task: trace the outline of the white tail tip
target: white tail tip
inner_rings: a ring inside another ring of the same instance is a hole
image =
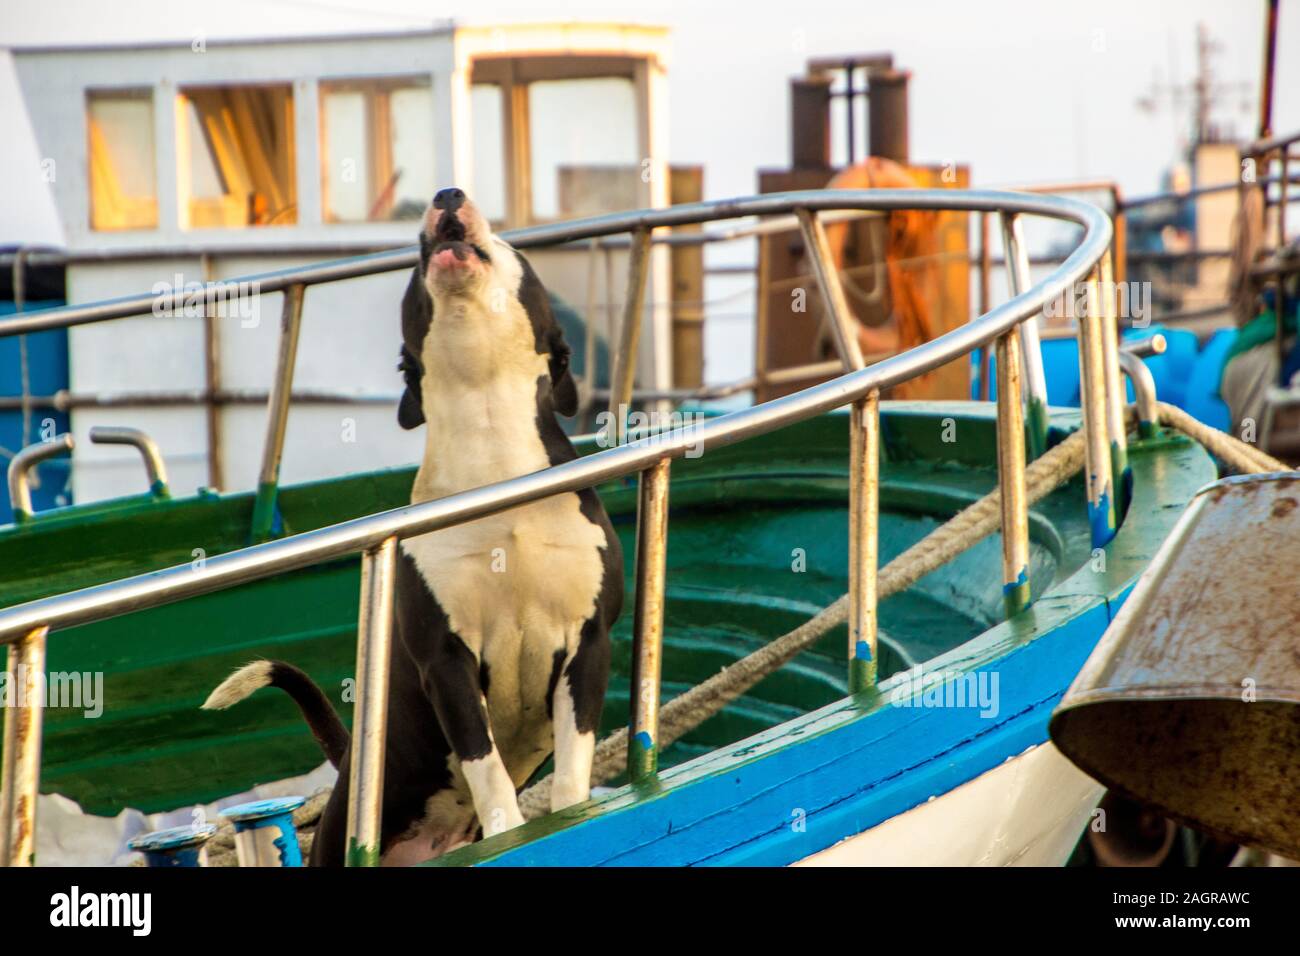
[[[235,671],[213,690],[201,708],[207,710],[224,710],[243,700],[259,689],[270,684],[273,664],[269,661],[256,661],[240,668]]]

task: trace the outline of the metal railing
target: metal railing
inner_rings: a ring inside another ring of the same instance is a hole
[[[995,342],[1001,368],[997,410],[998,480],[1002,495],[1002,573],[1009,615],[1028,603],[1028,522],[1025,488],[1025,420],[1020,398],[1023,326],[1031,323],[1048,303],[1086,281],[1090,305],[1098,303],[1101,270],[1112,235],[1109,218],[1093,205],[1065,198],[989,191],[921,190],[835,191],[785,193],[613,215],[526,230],[507,237],[524,249],[627,232],[641,238],[658,228],[730,218],[797,213],[840,341],[855,342],[836,271],[831,267],[818,213],[834,209],[891,211],[913,209],[998,213],[1006,220],[1013,267],[1020,270],[1016,216],[1035,215],[1070,221],[1085,227],[1078,246],[1056,270],[1035,286],[1019,271],[1015,296],[979,318],[911,350],[863,368],[849,345],[841,356],[847,374],[790,395],[671,432],[644,438],[540,471],[436,500],[401,507],[208,558],[200,569],[188,564],[29,602],[0,611],[0,643],[8,644],[10,674],[40,674],[48,633],[190,598],[359,553],[363,562],[348,820],[349,860],[374,864],[379,851],[387,662],[390,648],[394,558],[398,541],[463,523],[557,494],[573,492],[634,473],[639,475],[633,668],[654,690],[634,696],[630,738],[648,743],[628,751],[633,781],[655,774],[670,462],[690,450],[722,447],[850,404],[850,541],[849,684],[854,693],[874,684],[876,661],[876,582],[880,392]],[[1079,323],[1089,519],[1095,548],[1107,544],[1116,527],[1110,450],[1125,443],[1108,410],[1118,378],[1107,374],[1105,324],[1114,314],[1090,307]],[[4,767],[0,776],[0,861],[21,865],[32,862],[42,712],[37,699],[32,706],[5,710]],[[412,266],[417,254],[412,250],[267,274],[262,292],[298,287]],[[151,311],[158,296],[136,296],[20,318],[30,332]],[[274,394],[286,399],[295,349],[282,345]],[[281,343],[296,337],[303,296],[288,296]],[[268,427],[268,452],[284,438],[273,399]],[[629,290],[643,288],[633,256]],[[639,324],[641,309],[633,300],[623,314]],[[623,335],[622,342],[635,348],[635,335]],[[617,358],[626,369],[634,355]]]
[[[50,247],[24,247],[0,254],[0,265],[15,269],[15,290],[20,289],[19,273],[23,264],[60,265],[174,257],[205,258],[213,256],[246,257],[256,254],[315,256],[363,253],[380,257],[411,253],[411,247],[382,244],[345,244],[325,241],[270,248],[235,244],[208,244],[70,252]],[[1075,181],[994,187],[1039,194],[1106,193],[1114,231],[1112,254],[1115,283],[1124,284],[1128,265],[1170,264],[1231,257],[1229,249],[1193,250],[1178,252],[1125,252],[1124,234],[1127,211],[1159,203],[1181,203],[1242,188],[1240,183],[1230,182],[1128,198],[1113,180],[1081,180]],[[86,407],[165,407],[177,405],[227,406],[268,403],[268,390],[218,388],[166,391],[115,391],[111,394],[79,393],[64,389],[51,394],[0,397],[0,410],[44,408],[63,411]],[[648,402],[710,401],[764,388],[820,379],[843,366],[834,361],[771,369],[759,362],[754,374],[716,384],[663,389],[635,388],[633,399]],[[634,236],[616,235],[596,238],[582,245],[570,244],[565,251],[591,257],[587,307],[588,352],[594,352],[596,314],[612,315],[617,306],[612,302],[596,302],[594,274],[604,271],[608,288],[612,253],[633,249]],[[800,229],[797,217],[790,215],[708,231],[651,235],[652,246],[706,246]],[[1008,264],[1002,253],[992,254],[989,213],[980,213],[973,248],[964,259],[976,269],[980,314],[991,308],[991,272]],[[292,390],[292,404],[374,404],[395,402],[399,395],[348,390]],[[580,419],[587,422],[592,409],[610,405],[619,388],[598,385],[585,373],[579,381]],[[1217,316],[1232,307],[1225,302],[1160,315],[1158,322],[1171,323]],[[31,317],[82,324],[81,305],[39,311]],[[820,218],[827,224],[880,215],[872,211],[829,211]],[[753,274],[756,264],[705,266],[706,275]],[[978,356],[981,398],[989,400],[989,354]],[[1057,254],[1028,256],[1030,266],[1057,266],[1065,259]],[[1284,186],[1276,197],[1266,193],[1267,207],[1300,200],[1298,193],[1287,194]],[[0,321],[0,337],[26,334],[27,325]],[[1282,183],[1281,176],[1260,176],[1255,183],[1264,188]],[[526,232],[514,231],[501,234],[527,247]],[[1269,146],[1272,142],[1249,146],[1244,154]],[[1033,379],[1032,359],[1027,358],[1026,375]],[[227,285],[251,281],[257,277],[228,280]],[[1300,173],[1289,174],[1288,182],[1300,183]],[[959,254],[940,253],[935,258],[949,259]],[[389,270],[379,257],[378,271]],[[1277,142],[1293,142],[1299,136],[1291,136]],[[1262,281],[1273,278],[1258,269]],[[860,268],[879,269],[878,262]],[[1047,329],[1044,338],[1059,330]],[[603,270],[596,259],[603,256]]]
[[[1243,153],[1258,165],[1263,165],[1265,174],[1275,158],[1279,161],[1280,194],[1277,209],[1274,251],[1279,254],[1287,244],[1287,218],[1289,171],[1292,145],[1300,141],[1300,132],[1256,141]],[[1260,282],[1271,281],[1274,286],[1276,326],[1274,339],[1279,377],[1287,361],[1287,337],[1283,318],[1288,312],[1286,281],[1288,273],[1294,272],[1294,267],[1287,268],[1276,258],[1273,263],[1251,271]],[[1248,187],[1247,183],[1242,183],[1243,193]],[[1275,380],[1272,385],[1284,384]]]
[[[1127,247],[1127,221],[1130,212],[1159,204],[1182,204],[1252,186],[1263,188],[1265,209],[1276,209],[1277,234],[1273,248],[1280,248],[1285,242],[1286,206],[1300,200],[1300,195],[1287,189],[1300,182],[1300,174],[1287,172],[1285,147],[1300,140],[1300,132],[1244,146],[1241,156],[1265,165],[1252,181],[1232,181],[1194,187],[1183,191],[1167,191],[1133,197],[1124,196],[1117,182],[1110,180],[1088,180],[1004,187],[1018,191],[1055,194],[1087,192],[1108,194],[1113,227],[1112,264],[1115,282],[1125,284],[1131,267],[1154,264],[1165,265],[1227,259],[1234,255],[1231,249],[1197,249],[1174,252],[1130,251]],[[1005,264],[1005,258],[990,253],[991,239],[987,215],[981,214],[974,253],[970,261],[978,271],[978,286],[981,311],[987,311],[990,295],[990,274],[993,267]],[[1227,301],[1211,305],[1162,313],[1157,320],[1162,323],[1174,323],[1221,315],[1233,306]],[[1060,256],[1044,255],[1030,258],[1031,264],[1037,266],[1060,264]],[[1283,169],[1278,175],[1266,175],[1274,153],[1279,153]],[[987,358],[982,358],[980,379],[983,398],[987,399]],[[1258,268],[1256,272],[1261,279],[1272,279],[1272,274]],[[1276,195],[1270,190],[1276,185]]]
[[[30,471],[41,462],[73,450],[75,443],[72,435],[65,433],[23,448],[11,459],[7,474],[9,496],[15,523],[21,523],[30,519],[33,514],[30,486]],[[136,448],[142,456],[149,481],[149,492],[158,499],[170,497],[164,460],[155,442],[144,432],[134,428],[103,426],[93,426],[88,434],[92,443],[101,444],[129,445]]]

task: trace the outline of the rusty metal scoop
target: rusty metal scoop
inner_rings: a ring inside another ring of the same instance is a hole
[[[1197,494],[1053,714],[1049,731],[1054,744],[1080,768],[1113,789],[1156,808],[1176,820],[1232,841],[1300,857],[1300,472],[1233,477],[1210,484]]]

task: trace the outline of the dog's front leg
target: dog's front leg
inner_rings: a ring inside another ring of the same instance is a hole
[[[589,621],[574,651],[567,656],[555,691],[553,703],[554,771],[551,794],[551,812],[589,800],[596,731],[604,698],[608,675],[609,647],[608,636],[597,629],[594,621]]]
[[[590,794],[590,785],[595,743],[595,732],[580,733],[576,724],[576,709],[572,692],[563,679],[556,690],[554,709],[554,773],[551,792],[551,812],[588,800]]]
[[[488,753],[481,757],[461,760],[461,767],[471,790],[476,812],[485,837],[506,831],[524,822],[517,800],[516,789],[494,744]]]
[[[480,682],[477,658],[456,635],[451,635],[446,648],[426,674],[426,678],[439,722],[458,760],[471,793],[476,813],[486,838],[524,823],[514,785],[492,737],[486,703]]]

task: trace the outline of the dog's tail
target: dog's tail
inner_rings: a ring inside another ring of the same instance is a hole
[[[349,745],[349,734],[323,691],[301,670],[285,662],[263,660],[250,663],[236,670],[213,690],[202,706],[206,710],[224,710],[245,699],[262,687],[271,686],[285,691],[296,703],[328,760],[337,768]]]

